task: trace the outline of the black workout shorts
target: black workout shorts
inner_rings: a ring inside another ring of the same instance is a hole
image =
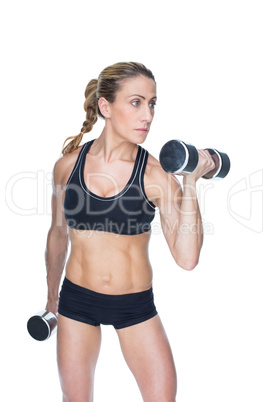
[[[107,325],[113,325],[115,329],[119,329],[140,323],[149,319],[158,314],[156,310],[152,288],[142,292],[119,295],[110,295],[95,292],[75,284],[65,278],[62,287],[60,294],[58,313],[71,319],[95,326],[102,324]]]

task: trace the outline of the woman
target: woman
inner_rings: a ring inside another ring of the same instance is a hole
[[[162,229],[174,260],[182,269],[191,270],[197,265],[202,243],[202,226],[196,193],[196,181],[215,166],[207,151],[199,151],[199,163],[194,172],[184,176],[184,191],[173,175],[167,174],[156,159],[138,144],[143,143],[148,135],[153,118],[156,101],[156,84],[152,72],[140,63],[118,63],[103,70],[98,80],[90,80],[85,92],[86,119],[79,135],[73,138],[63,150],[63,155],[55,164],[53,177],[52,224],[48,234],[46,254],[48,297],[46,309],[58,314],[57,351],[59,372],[63,395],[63,401],[84,402],[93,400],[94,373],[101,344],[101,324],[113,325],[117,332],[124,357],[138,384],[145,402],[174,402],[176,397],[176,371],[169,343],[153,301],[152,282],[152,269],[148,256],[148,246],[152,221],[157,207],[160,213]],[[105,119],[105,126],[99,137],[79,146],[84,134],[90,131],[99,116]],[[71,251],[66,266],[66,274],[58,301],[59,286],[66,258],[69,239],[71,243]]]

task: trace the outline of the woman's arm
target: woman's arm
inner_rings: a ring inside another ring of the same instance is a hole
[[[45,254],[45,259],[47,274],[48,298],[46,308],[49,311],[55,314],[57,313],[58,307],[59,287],[62,274],[65,264],[68,248],[68,232],[63,208],[64,196],[63,171],[62,160],[59,160],[55,165],[53,173],[53,183],[52,206],[52,222],[48,233]]]
[[[161,224],[163,232],[172,255],[177,264],[184,269],[188,270],[192,270],[198,263],[203,240],[203,233],[202,220],[197,197],[196,186],[197,180],[207,172],[213,169],[214,163],[208,152],[201,150],[199,153],[199,162],[197,168],[190,174],[183,175],[183,189],[175,176],[167,173],[160,169],[155,170],[157,175],[158,188],[157,192],[158,196],[153,200],[159,208]]]

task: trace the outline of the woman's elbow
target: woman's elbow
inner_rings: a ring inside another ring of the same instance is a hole
[[[179,258],[175,259],[177,265],[181,268],[187,271],[191,271],[198,265],[199,261],[199,255],[198,257],[186,259]]]

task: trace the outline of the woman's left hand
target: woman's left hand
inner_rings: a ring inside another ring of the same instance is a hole
[[[196,167],[193,172],[185,174],[182,174],[183,176],[194,179],[196,181],[207,173],[215,168],[215,164],[208,150],[200,149],[202,150],[198,150],[199,159]]]

